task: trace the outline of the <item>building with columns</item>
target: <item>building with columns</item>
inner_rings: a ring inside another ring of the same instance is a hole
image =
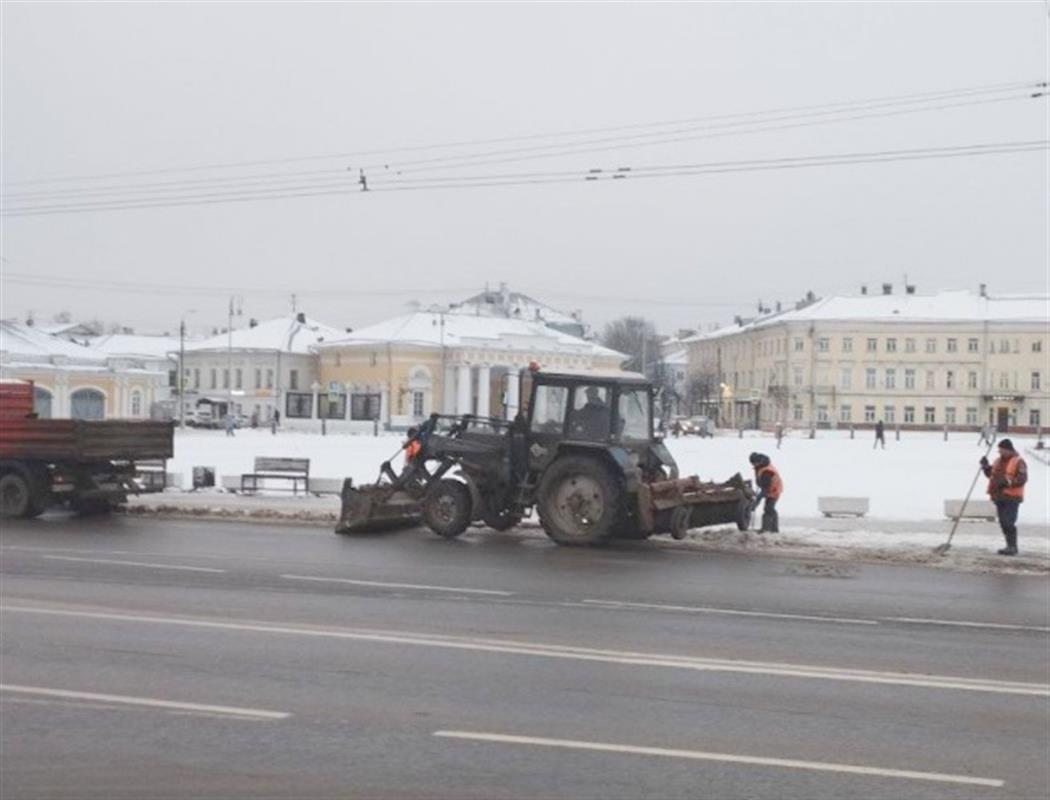
[[[895,294],[888,284],[880,295],[840,296],[804,302],[790,311],[771,313],[687,339],[689,378],[707,377],[716,388],[707,411],[717,413],[720,425],[749,427],[770,426],[778,422],[797,427],[872,426],[881,419],[889,428],[931,429],[974,429],[985,424],[1033,432],[1045,426],[1050,415],[1050,393],[1047,386],[1050,322],[1047,296],[990,296],[986,292],[950,291],[931,295]]]
[[[517,411],[519,371],[534,361],[550,369],[597,370],[619,370],[625,355],[553,328],[541,321],[450,311],[416,311],[314,346],[319,356],[320,384],[334,413],[326,420],[340,428],[370,430],[376,425],[402,430],[425,419],[430,413],[473,414],[511,419]]]
[[[0,378],[33,380],[35,409],[42,418],[79,418],[84,419],[149,418],[151,406],[165,395],[169,381],[168,371],[148,367],[144,360],[127,355],[117,356],[54,336],[17,322],[3,321],[0,325]]]

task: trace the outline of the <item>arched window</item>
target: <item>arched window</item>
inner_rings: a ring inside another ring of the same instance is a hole
[[[105,395],[99,390],[84,387],[73,392],[71,396],[71,417],[75,419],[98,420],[103,419],[105,415]]]
[[[132,417],[138,417],[142,416],[142,412],[143,400],[141,391],[137,390],[133,390],[130,399],[130,413]]]
[[[33,392],[33,400],[34,410],[40,419],[52,418],[52,393],[45,388],[34,385]]]
[[[431,406],[432,377],[430,372],[425,366],[417,365],[411,369],[408,380],[409,400],[409,406],[407,410],[414,419],[422,419],[428,414]]]

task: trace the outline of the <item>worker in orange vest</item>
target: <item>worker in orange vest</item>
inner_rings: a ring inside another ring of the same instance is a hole
[[[408,439],[403,446],[405,465],[406,467],[418,457],[422,449],[422,445],[418,438],[418,429],[414,427],[410,427],[407,432]]]
[[[1010,439],[1003,438],[998,445],[998,458],[990,465],[986,457],[982,457],[980,464],[985,476],[989,478],[988,493],[991,499],[996,504],[998,520],[1007,545],[996,552],[1001,555],[1013,556],[1018,554],[1016,524],[1020,505],[1024,497],[1024,486],[1027,481],[1027,465],[1014,448]]]
[[[754,503],[755,509],[764,499],[765,505],[763,511],[760,532],[779,533],[779,522],[776,505],[783,492],[783,482],[778,471],[772,464],[768,456],[762,453],[752,452],[748,458],[754,468],[756,481],[759,491]]]

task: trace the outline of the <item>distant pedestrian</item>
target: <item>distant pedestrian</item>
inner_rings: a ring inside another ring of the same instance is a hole
[[[998,444],[998,458],[990,465],[986,457],[982,457],[980,464],[984,473],[989,479],[988,494],[996,506],[998,520],[1007,545],[996,552],[1000,555],[1013,556],[1018,553],[1017,539],[1018,535],[1016,524],[1020,505],[1024,497],[1024,486],[1027,481],[1027,466],[1022,457],[1016,452],[1010,439],[1003,438]]]
[[[784,434],[784,430],[782,422],[778,421],[775,426],[776,446],[778,450],[781,449],[782,442]]]
[[[873,447],[873,449],[877,448],[881,442],[882,449],[885,449],[885,432],[883,420],[879,420],[876,424],[875,429],[875,441]]]
[[[227,438],[235,436],[236,420],[234,414],[230,412],[227,412],[223,419],[224,426]]]
[[[978,443],[979,446],[986,444],[990,446],[994,443],[995,429],[995,425],[987,424],[981,427]]]
[[[755,509],[764,500],[765,505],[763,510],[760,533],[779,533],[779,522],[776,505],[783,492],[783,483],[778,470],[772,465],[768,456],[761,453],[754,452],[749,455],[749,460],[755,470],[756,482],[759,492],[754,501]]]
[[[258,410],[254,410],[252,414],[250,420],[250,424],[252,429],[258,428],[259,422],[259,414]]]

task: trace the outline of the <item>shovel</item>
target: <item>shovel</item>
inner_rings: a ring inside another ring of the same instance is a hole
[[[952,540],[958,527],[960,520],[964,514],[969,501],[976,484],[983,473],[983,467],[980,465],[959,511],[954,520],[950,534],[946,542],[934,548],[933,552],[938,555],[946,555],[951,545]],[[994,445],[994,436],[987,449],[984,457],[986,460]]]

